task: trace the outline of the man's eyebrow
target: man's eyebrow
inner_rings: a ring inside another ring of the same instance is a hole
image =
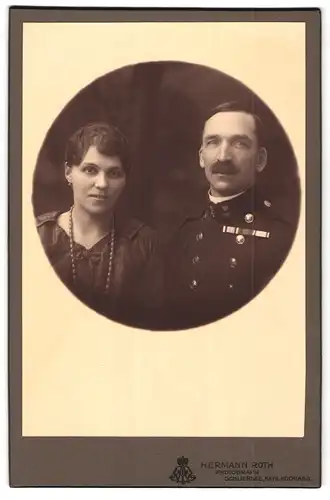
[[[206,135],[204,138],[204,140],[214,139],[222,137],[218,134],[208,134],[210,135]]]
[[[234,134],[236,135],[232,136],[232,140],[236,140],[238,139],[242,140],[246,140],[250,142],[253,140],[247,135],[245,134]]]
[[[245,134],[236,134],[230,137],[231,140],[238,140],[238,139],[242,140],[246,140],[250,142],[253,140],[247,135]],[[207,140],[214,139],[218,139],[224,136],[220,135],[222,134],[209,134],[204,137],[204,141]]]

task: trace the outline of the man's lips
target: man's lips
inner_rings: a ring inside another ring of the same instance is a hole
[[[214,175],[223,176],[223,177],[236,175],[236,172],[222,172],[212,171],[213,176]]]

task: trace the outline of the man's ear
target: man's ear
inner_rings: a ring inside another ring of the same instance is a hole
[[[202,153],[203,151],[202,146],[199,150],[199,163],[201,168],[205,168],[205,165]]]
[[[72,168],[66,161],[64,166],[65,172],[65,176],[68,183],[70,186],[72,183]]]
[[[267,164],[268,154],[266,148],[262,147],[259,150],[258,155],[256,169],[259,173],[263,171]]]

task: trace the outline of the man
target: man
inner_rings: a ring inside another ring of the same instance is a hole
[[[246,304],[260,292],[277,272],[287,255],[293,241],[296,225],[273,204],[272,200],[261,195],[257,190],[256,183],[258,176],[267,166],[267,151],[264,146],[262,121],[250,109],[235,103],[224,103],[213,110],[205,122],[199,156],[200,167],[204,169],[209,188],[205,203],[201,210],[184,221],[176,235],[168,252],[167,280],[168,306],[167,312],[169,329],[182,329],[200,326],[225,317]]]

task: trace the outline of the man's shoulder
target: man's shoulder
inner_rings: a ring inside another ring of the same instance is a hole
[[[233,217],[241,216],[243,221],[248,217],[253,220],[257,218],[265,222],[282,224],[288,226],[295,226],[297,222],[297,217],[296,210],[292,210],[292,205],[288,201],[288,197],[280,194],[274,195],[270,195],[265,192],[252,190],[225,203],[228,217],[228,221]],[[195,207],[188,213],[187,212],[178,224],[178,229],[188,226],[197,225],[206,219],[209,211],[208,199],[204,205]]]
[[[296,208],[292,206],[288,197],[280,194],[270,196],[266,194],[263,197],[262,194],[255,198],[255,213],[262,219],[271,224],[281,225],[292,229],[296,227],[298,219],[298,214]]]

